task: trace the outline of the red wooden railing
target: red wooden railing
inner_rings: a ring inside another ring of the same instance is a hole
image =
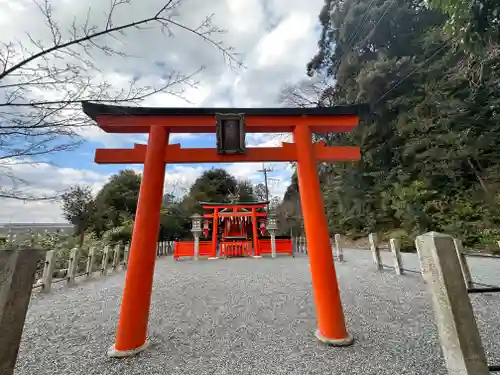
[[[220,246],[220,256],[223,257],[249,256],[253,255],[252,254],[252,249],[251,242],[247,241],[221,241]]]
[[[293,255],[292,244],[292,240],[290,239],[276,239],[276,253],[279,254],[288,254]],[[260,253],[263,254],[272,254],[271,240],[269,239],[262,239],[259,241],[260,247]]]
[[[174,254],[173,256],[175,260],[176,260],[181,257],[193,257],[194,255],[194,241],[181,241],[183,242],[176,241],[174,247]]]
[[[194,241],[176,241],[174,246],[174,250],[173,255],[175,260],[181,257],[194,257]],[[204,241],[199,243],[199,253],[198,255],[202,257],[207,256],[209,257],[212,256],[212,243],[207,241],[207,242]]]
[[[199,256],[213,257],[212,250],[212,243],[211,241],[208,241],[204,242],[200,242],[199,245]]]
[[[220,246],[220,256],[225,257],[252,256],[252,241],[221,241]],[[194,241],[176,241],[174,247],[174,259],[177,259],[181,257],[194,257]],[[293,255],[291,239],[276,239],[276,254],[288,254]],[[199,243],[199,256],[203,257],[206,256],[213,256],[212,251],[212,243],[203,241]],[[272,254],[271,239],[260,239],[259,244],[260,254]]]

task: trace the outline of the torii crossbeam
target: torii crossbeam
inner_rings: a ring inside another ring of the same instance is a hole
[[[333,345],[350,345],[354,339],[347,331],[338,287],[318,174],[316,166],[318,162],[352,161],[361,159],[359,147],[338,146],[329,147],[322,143],[312,143],[312,134],[327,132],[350,132],[357,126],[362,106],[348,106],[328,108],[147,108],[112,106],[87,102],[83,104],[83,111],[108,133],[149,133],[148,145],[135,144],[131,149],[96,149],[95,163],[106,164],[132,163],[145,165],[143,173],[121,308],[116,341],[107,354],[113,357],[123,357],[135,354],[145,348],[151,295],[166,163],[223,163],[268,161],[277,162],[296,161],[301,200],[318,322],[316,337],[323,342]],[[218,137],[217,148],[183,148],[178,144],[167,144],[171,133],[216,133]],[[279,147],[266,147],[246,148],[244,144],[245,133],[279,133],[292,132],[294,143],[284,143]]]

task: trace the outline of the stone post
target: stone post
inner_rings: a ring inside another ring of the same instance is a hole
[[[108,272],[109,254],[110,254],[109,247],[110,246],[105,246],[103,250],[103,254],[101,264],[101,274],[102,276],[106,276]]]
[[[44,257],[44,251],[36,249],[26,249],[22,250],[0,250],[0,330],[1,334],[0,343],[0,374],[5,375],[13,375],[26,315],[34,282],[38,262]]]
[[[127,269],[128,262],[129,256],[129,252],[130,250],[129,245],[125,245],[124,251],[123,268],[126,269]]]
[[[270,230],[271,241],[272,257],[272,258],[276,258],[276,241],[275,234],[276,234],[274,230]]]
[[[376,233],[370,233],[369,236],[370,248],[372,253],[373,261],[377,268],[379,270],[383,269],[383,265],[382,265],[379,246],[378,237]]]
[[[422,278],[424,274],[424,268],[425,266],[422,258],[421,251],[421,243],[422,242],[418,241],[418,236],[415,240],[415,247],[417,251],[417,255],[419,260],[420,267]],[[424,280],[425,282],[425,279]]]
[[[278,229],[278,225],[276,215],[273,213],[268,215],[267,222],[267,229],[270,234],[271,240],[272,259],[276,258],[276,232]]]
[[[79,249],[77,248],[73,248],[70,253],[69,263],[68,266],[68,270],[67,281],[69,285],[73,285],[75,282],[77,270],[78,262]]]
[[[34,247],[36,238],[35,235],[35,234],[31,228],[30,230],[30,239],[31,247]]]
[[[390,241],[390,248],[393,260],[394,268],[397,275],[400,275],[404,273],[400,249],[400,241],[397,239],[391,238]]]
[[[344,260],[342,243],[341,242],[341,235],[338,233],[336,233],[335,236],[335,246],[337,258],[339,262],[343,262]]]
[[[42,292],[46,292],[46,293],[50,292],[51,288],[53,274],[53,270],[55,262],[55,252],[56,251],[52,250],[46,252],[45,262],[42,277]]]
[[[198,260],[199,252],[199,245],[200,233],[193,232],[194,240],[194,260]]]
[[[120,258],[120,253],[121,247],[120,245],[116,245],[114,249],[113,255],[112,268],[113,271],[116,271],[118,267]]]
[[[86,274],[86,278],[89,279],[92,277],[94,260],[95,256],[95,248],[93,247],[92,246],[89,250],[88,257],[87,255]]]
[[[8,242],[10,246],[12,246],[14,242],[14,233],[13,235],[11,227],[9,227],[8,232]]]
[[[467,288],[472,288],[473,284],[470,270],[468,264],[466,256],[464,253],[462,241],[459,239],[454,238],[454,244],[457,255],[459,261],[463,276],[466,287]]]
[[[489,371],[480,336],[466,287],[464,283],[463,275],[457,255],[454,242],[451,236],[434,232],[430,232],[417,237],[423,265],[424,278],[427,282],[428,287],[431,294],[434,307],[437,326],[448,373],[456,375],[488,375]]]
[[[192,223],[192,227],[191,232],[193,233],[194,239],[194,259],[198,261],[199,251],[199,239],[202,231],[201,222],[202,217],[200,215],[196,214],[192,216],[191,215]]]

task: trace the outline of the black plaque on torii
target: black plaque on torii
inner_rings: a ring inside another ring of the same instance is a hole
[[[245,121],[244,114],[216,113],[216,148],[218,154],[224,154],[233,155],[246,153],[245,138]]]

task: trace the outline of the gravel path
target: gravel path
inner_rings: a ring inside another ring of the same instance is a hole
[[[270,259],[238,259],[211,261],[174,261],[170,258],[161,258],[157,263],[150,320],[150,348],[136,357],[119,360],[106,358],[106,351],[113,342],[124,277],[121,271],[104,279],[80,283],[74,287],[33,298],[28,313],[15,375],[82,374],[88,375],[225,374],[302,374],[426,374],[446,374],[439,346],[429,297],[420,276],[412,273],[399,277],[390,270],[378,272],[373,269],[369,252],[361,250],[345,250],[346,263],[336,265],[348,324],[357,341],[352,347],[336,348],[323,346],[312,336],[316,326],[308,261],[305,256]],[[500,343],[492,338],[500,336],[500,294],[473,295],[473,303],[490,362],[500,364]],[[473,275],[479,281],[500,284],[500,260],[474,258],[470,261]],[[409,268],[418,269],[418,262],[415,255],[404,255],[404,263]],[[384,263],[391,264],[389,254],[383,254]]]

